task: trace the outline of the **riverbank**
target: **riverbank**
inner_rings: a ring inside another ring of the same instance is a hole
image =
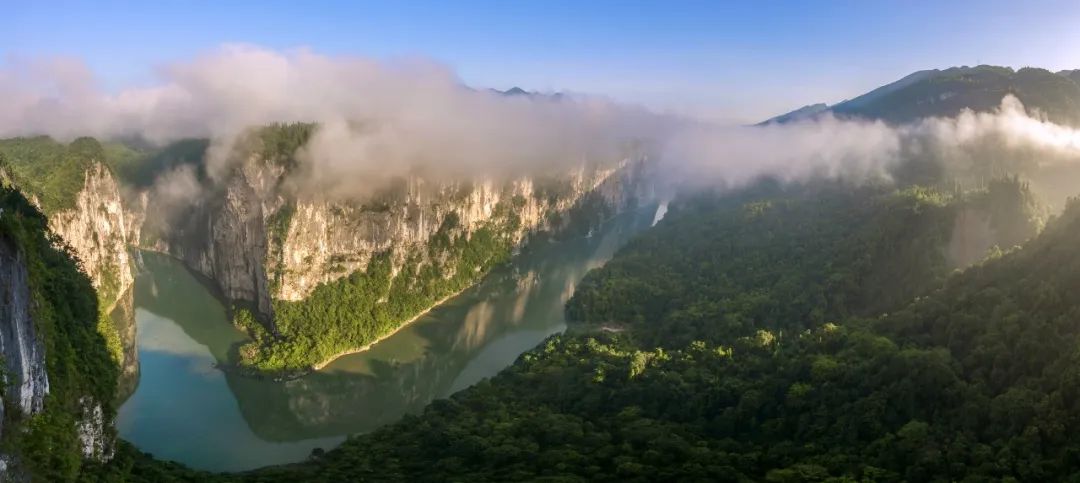
[[[344,350],[317,364],[313,365],[309,372],[319,371],[340,358],[345,356],[364,352],[370,349],[380,342],[396,334],[451,299],[461,294],[470,288],[474,287],[478,284],[472,284],[462,289],[450,294],[436,302],[428,308],[412,317],[401,324],[391,331],[378,337],[373,341],[359,348]]]

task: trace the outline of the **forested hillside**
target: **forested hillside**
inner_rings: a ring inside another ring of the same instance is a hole
[[[737,192],[690,195],[675,202],[665,219],[585,280],[566,309],[576,322],[568,334],[554,337],[494,378],[432,405],[423,414],[345,442],[340,448],[312,455],[310,462],[233,475],[213,475],[154,460],[122,442],[109,465],[81,465],[72,451],[38,453],[26,444],[27,458],[61,458],[42,474],[102,481],[338,481],[354,479],[412,481],[499,481],[544,478],[569,480],[816,481],[840,477],[871,481],[1016,477],[1025,480],[1059,479],[1075,467],[1073,401],[1080,380],[1072,370],[1080,329],[1072,322],[1080,312],[1068,295],[1079,282],[1080,264],[1071,248],[1080,240],[1080,205],[1072,204],[1025,248],[1011,248],[1037,232],[1043,222],[1025,182],[1011,177],[969,192],[821,182],[784,186],[766,181]],[[992,237],[986,261],[958,273],[950,249],[965,216],[984,221]],[[107,364],[79,364],[95,374],[92,385],[105,401],[116,369]],[[107,354],[91,326],[79,354]],[[50,404],[72,404],[64,389],[56,389]],[[94,297],[88,284],[65,291]]]
[[[69,144],[64,144],[45,136],[28,138],[16,138],[0,140],[0,160],[11,172],[7,174],[14,178],[18,186],[30,196],[37,197],[43,210],[50,214],[74,206],[76,196],[83,186],[86,171],[94,160],[104,161],[105,153],[100,143],[92,138],[79,138]]]
[[[1074,470],[1077,420],[1072,406],[1080,381],[1072,367],[1077,356],[1076,306],[1067,295],[1076,284],[1080,266],[1072,248],[1080,239],[1080,206],[1073,204],[1034,242],[965,271],[901,309],[883,315],[838,317],[815,326],[805,313],[776,314],[772,329],[699,330],[685,343],[684,331],[695,327],[640,332],[641,321],[621,332],[599,332],[555,337],[496,378],[435,405],[423,415],[347,443],[312,463],[248,475],[253,482],[302,477],[324,482],[359,477],[375,479],[501,481],[544,477],[569,480],[818,481],[834,478],[879,481],[980,478],[1043,481],[1064,479]],[[604,279],[633,278],[611,274],[633,253],[641,267],[659,266],[679,248],[646,253],[640,244],[626,249]],[[753,318],[761,308],[748,303],[726,307],[723,313],[702,313],[697,320],[701,327],[717,326],[732,318]],[[815,270],[834,281],[851,275],[844,267],[822,268],[809,261],[805,266],[787,270],[809,279]],[[649,236],[686,237],[677,212]],[[778,256],[790,248],[779,244],[775,252],[749,250],[763,268],[790,258]],[[649,297],[619,299],[631,312],[654,314]],[[661,271],[672,286],[698,287],[696,275]],[[769,298],[771,283],[745,284],[739,295]],[[869,308],[854,297],[844,306],[851,315]],[[699,299],[691,297],[673,302],[672,313]],[[904,260],[898,246],[881,246],[882,250]],[[587,290],[570,307],[585,305]],[[829,314],[828,300],[821,300],[820,310]]]
[[[1054,72],[1037,68],[1024,68],[1017,70],[1007,67],[981,65],[974,67],[955,67],[947,69],[919,71],[860,96],[831,106],[818,105],[808,106],[774,118],[765,122],[785,122],[809,118],[828,112],[844,117],[850,116],[883,120],[895,123],[905,123],[932,116],[951,117],[966,109],[984,113],[997,108],[1006,95],[1014,95],[1030,110],[1040,112],[1056,123],[1076,126],[1080,124],[1080,78],[1075,71]]]
[[[0,283],[3,293],[0,309],[4,324],[0,331],[0,361],[5,364],[4,379],[7,387],[3,399],[3,421],[0,427],[0,474],[15,479],[32,474],[36,481],[69,481],[100,465],[93,460],[110,451],[114,432],[112,425],[117,371],[105,340],[97,330],[98,302],[90,281],[78,268],[69,249],[48,231],[46,219],[22,194],[8,186],[1,186],[0,194]],[[100,413],[93,417],[95,405]]]
[[[565,335],[554,337],[499,375],[373,434],[356,437],[306,463],[217,478],[251,481],[433,481],[584,480],[619,481],[821,481],[831,478],[889,481],[976,477],[1045,480],[1068,473],[1071,419],[1067,417],[1069,371],[1050,370],[1073,360],[1077,339],[1068,317],[1076,308],[1065,297],[1077,268],[1067,248],[1080,239],[1080,206],[1072,206],[1027,248],[991,249],[984,263],[952,275],[946,248],[958,214],[975,206],[997,206],[996,213],[1025,214],[1014,221],[1036,228],[1030,212],[1003,209],[1001,200],[1026,201],[1026,185],[1011,179],[974,193],[946,193],[916,188],[903,190],[823,184],[783,188],[768,183],[731,195],[699,195],[678,204],[659,225],[625,249],[604,268],[592,273],[568,306],[568,312],[584,320]],[[207,480],[211,477],[126,452],[120,455],[137,479]],[[1037,342],[1056,337],[1050,350],[1039,351]],[[1026,327],[1027,317],[1045,321]]]
[[[835,183],[814,183],[784,188],[769,183],[727,195],[699,195],[674,206],[658,227],[635,240],[604,267],[588,274],[567,306],[569,320],[632,329],[641,342],[649,346],[683,345],[697,339],[713,340],[749,335],[757,331],[801,331],[853,315],[875,314],[894,309],[938,284],[954,269],[965,265],[947,247],[970,237],[960,216],[978,212],[994,230],[975,246],[977,261],[991,248],[1007,249],[1035,234],[1042,222],[1026,185],[1015,179],[992,181],[986,189],[963,193],[922,188],[858,187]]]
[[[1018,177],[951,179],[938,159],[908,159],[892,172],[895,184],[817,179],[785,183],[764,179],[740,189],[683,193],[660,222],[583,280],[566,306],[569,330],[524,355],[502,373],[374,433],[350,437],[336,450],[316,450],[306,462],[236,474],[208,474],[157,460],[120,441],[107,465],[101,451],[87,459],[79,430],[88,415],[86,396],[99,403],[105,421],[112,421],[116,368],[108,356],[115,345],[94,330],[99,308],[93,290],[62,243],[49,234],[44,215],[14,190],[0,192],[2,242],[26,259],[35,319],[45,350],[50,392],[35,411],[22,411],[6,398],[0,450],[5,465],[47,481],[785,481],[1066,480],[1080,467],[1080,370],[1080,305],[1071,296],[1080,285],[1080,202],[1072,201],[1050,221],[1027,181]],[[377,340],[442,298],[475,282],[514,251],[527,203],[555,205],[556,196],[538,179],[527,197],[508,191],[467,231],[460,210],[448,210],[406,251],[374,250],[362,268],[348,269],[340,253],[324,263],[336,276],[300,298],[271,300],[276,325],[263,325],[238,301],[236,321],[254,337],[235,352],[244,365],[285,376]],[[1080,93],[1075,74],[982,67],[923,72],[831,108],[832,113],[904,122],[930,115],[953,115],[961,109],[991,110],[1009,93],[1058,122],[1076,124]],[[207,182],[206,141],[186,140],[155,150],[82,138],[67,144],[39,136],[0,141],[0,166],[49,215],[71,206],[92,161],[103,161],[130,189],[150,189],[162,173],[190,164],[197,183]],[[266,296],[282,283],[285,244],[301,202],[272,191],[287,187],[280,175],[301,168],[294,155],[312,133],[311,124],[284,124],[253,130],[235,153],[232,193],[206,206],[240,208],[228,234],[257,234],[241,261],[224,268],[263,268]],[[309,201],[308,212],[368,220],[391,217],[391,206],[376,199],[330,206]],[[532,221],[565,228],[577,225],[575,211],[550,212]],[[305,266],[326,250],[310,243],[293,247]],[[182,236],[199,235],[220,212],[206,212]],[[1071,192],[1070,177],[1046,170]],[[405,207],[399,213],[408,222],[421,218]],[[582,204],[602,199],[595,193],[580,198]],[[150,243],[167,250],[166,239]]]

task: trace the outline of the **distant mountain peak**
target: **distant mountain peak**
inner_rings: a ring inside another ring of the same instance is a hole
[[[488,89],[492,92],[502,96],[513,97],[521,96],[533,99],[541,99],[555,101],[563,100],[564,94],[559,92],[548,94],[535,91],[527,91],[519,87],[515,86],[511,88],[503,91],[496,89]]]
[[[966,66],[918,71],[859,96],[830,106],[814,104],[770,119],[761,124],[790,122],[815,117],[829,111],[837,116],[881,120],[892,123],[904,123],[935,116],[953,117],[965,110],[988,112],[997,109],[1006,95],[1015,95],[1027,108],[1045,113],[1050,120],[1060,124],[1080,126],[1080,70],[1064,71],[1054,73],[1041,68],[1027,67],[1018,70],[1008,67],[981,65],[973,67]]]
[[[762,125],[784,123],[813,118],[814,117],[829,110],[831,107],[824,103],[816,103],[818,104],[807,105],[793,111],[769,119],[759,124]]]

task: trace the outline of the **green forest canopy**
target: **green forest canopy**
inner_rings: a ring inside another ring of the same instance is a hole
[[[556,481],[870,481],[994,479],[1058,480],[1076,468],[1080,373],[1074,369],[1080,345],[1080,305],[1068,296],[1080,283],[1080,257],[1073,248],[1080,239],[1080,204],[1073,203],[1034,240],[962,272],[949,272],[940,254],[955,208],[986,198],[916,189],[894,192],[819,186],[692,198],[677,206],[656,228],[620,252],[606,268],[592,273],[567,310],[582,319],[569,334],[555,336],[492,379],[433,404],[423,413],[313,456],[309,462],[233,475],[210,475],[152,461],[129,449],[118,456],[132,478],[145,480],[342,481],[499,481],[541,479]],[[656,276],[666,278],[667,305],[635,283]],[[611,321],[611,313],[621,314],[623,332],[594,330]],[[898,266],[911,267],[906,278],[884,277]],[[675,270],[687,257],[698,262],[700,270]],[[735,243],[725,234],[733,228],[752,243]],[[876,297],[882,292],[915,294],[907,300]],[[819,246],[809,233],[834,242]]]

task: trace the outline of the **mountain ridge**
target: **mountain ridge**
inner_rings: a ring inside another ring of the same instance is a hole
[[[806,106],[765,120],[758,125],[776,124],[813,119],[828,113],[844,118],[859,118],[877,120],[900,124],[926,117],[952,117],[967,108],[977,112],[988,112],[996,109],[1006,95],[1014,95],[1031,111],[1038,111],[1054,122],[1074,126],[1080,126],[1080,70],[1065,70],[1055,73],[1042,68],[1025,67],[1017,70],[1007,67],[980,65],[916,71],[900,79],[853,98],[820,108],[810,109]]]

